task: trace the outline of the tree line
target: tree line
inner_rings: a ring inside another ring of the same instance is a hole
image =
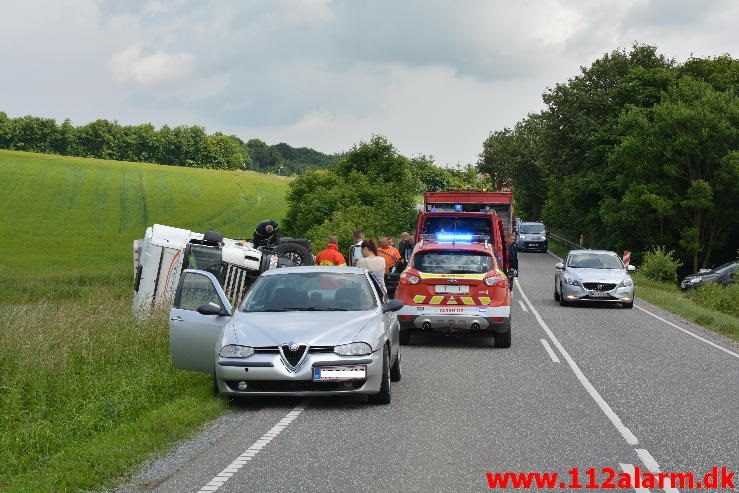
[[[308,148],[294,148],[286,144],[269,145],[257,138],[244,142],[235,135],[228,135],[218,132],[209,135],[202,126],[163,126],[157,130],[152,124],[126,125],[102,119],[83,125],[75,126],[68,118],[59,125],[55,119],[30,116],[11,118],[4,112],[0,112],[0,148],[5,149],[114,160],[155,163],[159,164],[232,170],[243,169],[289,175],[300,173],[307,169],[327,167],[337,158]]]
[[[542,218],[552,230],[574,239],[583,233],[587,247],[635,251],[635,258],[645,251],[659,245],[675,251],[693,271],[735,258],[739,240],[739,61],[727,55],[708,58],[691,58],[681,64],[660,54],[654,46],[636,44],[629,50],[616,50],[581,68],[580,74],[543,92],[544,110],[527,116],[513,127],[494,132],[484,141],[477,169],[487,174],[496,187],[512,187],[519,216],[534,220]]]
[[[433,157],[423,156],[412,158],[404,157],[384,136],[374,135],[367,141],[362,141],[338,157],[334,163],[326,168],[307,171],[291,182],[287,196],[288,212],[283,228],[292,235],[306,237],[319,246],[324,244],[329,235],[339,236],[341,248],[348,248],[352,240],[352,230],[361,229],[366,238],[376,238],[385,234],[396,236],[403,231],[415,230],[417,215],[416,205],[422,201],[421,194],[425,191],[436,191],[467,188],[489,188],[492,184],[471,165],[446,168],[435,165]]]

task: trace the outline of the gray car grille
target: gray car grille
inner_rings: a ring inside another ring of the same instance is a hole
[[[291,349],[289,345],[286,344],[279,347],[284,358],[291,368],[296,368],[303,358],[308,348],[306,345],[298,345],[296,349]]]
[[[601,283],[591,282],[589,283],[583,283],[584,288],[589,290],[596,291],[609,291],[613,290],[617,285],[613,283]]]

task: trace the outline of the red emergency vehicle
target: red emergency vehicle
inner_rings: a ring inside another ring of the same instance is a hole
[[[511,347],[511,326],[510,319],[511,293],[509,289],[507,249],[505,245],[505,233],[512,228],[511,192],[465,192],[425,193],[424,211],[419,214],[416,233],[416,245],[406,270],[402,274],[394,297],[403,301],[406,306],[398,312],[401,328],[401,342],[408,344],[413,331],[422,331],[488,337],[496,347]],[[509,216],[505,222],[496,209]]]

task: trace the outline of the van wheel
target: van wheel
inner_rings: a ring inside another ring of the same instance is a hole
[[[314,259],[310,252],[302,245],[295,243],[283,243],[278,245],[273,249],[274,253],[282,257],[285,257],[292,261],[294,266],[310,266],[314,265]]]

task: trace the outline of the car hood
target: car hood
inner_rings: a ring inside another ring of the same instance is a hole
[[[698,279],[703,280],[703,281],[712,279],[717,277],[718,276],[714,273],[705,273],[701,274],[696,274],[690,275],[684,278],[683,282],[693,279]]]
[[[275,346],[291,342],[303,343],[313,346],[331,346],[353,342],[358,332],[377,316],[376,311],[318,312],[294,311],[296,312],[254,312],[248,313],[240,312],[235,315],[230,323],[235,339],[234,343],[254,347]]]
[[[592,282],[615,283],[621,282],[627,275],[625,271],[621,269],[608,269],[568,268],[567,271],[568,275],[582,282]]]

